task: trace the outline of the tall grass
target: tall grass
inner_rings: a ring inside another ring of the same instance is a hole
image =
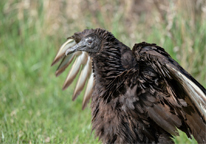
[[[66,76],[66,73],[62,74],[59,78],[55,78],[54,74],[55,68],[51,68],[50,65],[60,45],[65,41],[66,37],[72,35],[74,32],[81,31],[86,28],[94,28],[99,27],[104,28],[110,31],[120,40],[131,47],[137,42],[145,41],[155,43],[165,48],[171,55],[176,60],[202,84],[206,87],[206,20],[206,6],[204,1],[198,1],[188,0],[185,2],[179,0],[171,1],[153,1],[147,0],[143,2],[139,0],[127,1],[102,1],[61,0],[51,1],[47,0],[43,1],[39,0],[35,1],[23,0],[0,0],[0,56],[0,100],[0,143],[98,143],[91,131],[91,115],[89,106],[85,111],[81,111],[82,96],[79,96],[75,102],[71,102],[71,95],[74,88],[73,84],[67,91],[61,91],[61,87]],[[195,140],[187,139],[185,135],[181,132],[180,137],[175,138],[175,143],[195,143]]]

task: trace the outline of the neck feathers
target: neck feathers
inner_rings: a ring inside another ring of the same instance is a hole
[[[100,83],[105,86],[107,85],[125,70],[134,67],[135,63],[135,60],[131,50],[125,45],[116,39],[113,35],[109,35],[107,38],[106,35],[104,39],[102,42],[102,46],[100,51],[93,59],[93,69],[96,81]]]

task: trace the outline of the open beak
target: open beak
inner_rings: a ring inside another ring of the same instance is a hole
[[[84,96],[83,103],[83,109],[84,109],[88,102],[90,98],[92,93],[92,89],[94,84],[94,81],[92,71],[92,58],[89,57],[87,53],[87,52],[82,51],[78,51],[78,49],[82,48],[84,44],[80,41],[79,43],[76,43],[74,39],[68,39],[60,48],[54,60],[51,65],[52,66],[62,59],[62,60],[57,69],[55,74],[58,76],[71,64],[74,59],[76,59],[75,60],[64,83],[63,88],[63,90],[67,88],[73,81],[77,76],[80,70],[80,74],[73,94],[73,98],[71,99],[75,100],[76,98],[81,92],[85,86],[86,85],[86,81],[88,81]]]

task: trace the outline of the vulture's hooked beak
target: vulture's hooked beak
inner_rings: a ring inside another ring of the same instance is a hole
[[[80,42],[70,48],[66,50],[65,54],[68,55],[75,52],[75,51],[79,51],[84,50],[85,44],[85,42],[84,41],[80,41]]]
[[[79,72],[80,71],[81,72],[78,79],[73,95],[73,98],[71,99],[75,100],[76,98],[80,93],[83,89],[86,84],[87,79],[88,80],[86,88],[84,95],[83,104],[83,109],[85,108],[90,98],[92,93],[92,89],[94,84],[93,74],[91,68],[92,70],[92,58],[89,57],[87,53],[88,52],[80,51],[83,50],[85,45],[84,41],[80,41],[79,43],[76,43],[74,39],[68,39],[60,48],[54,60],[51,65],[52,66],[62,59],[62,60],[57,69],[55,74],[58,76],[67,68],[74,58],[75,60],[64,83],[63,88],[63,90],[67,88],[73,81]]]

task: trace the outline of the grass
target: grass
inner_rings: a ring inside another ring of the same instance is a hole
[[[55,67],[49,67],[60,45],[65,41],[66,37],[87,27],[88,28],[102,27],[114,33],[118,39],[130,46],[137,42],[145,41],[150,42],[154,42],[164,47],[171,55],[176,60],[198,80],[202,84],[206,87],[206,32],[206,22],[200,19],[192,26],[190,19],[184,17],[179,11],[173,18],[171,28],[167,29],[169,21],[163,20],[158,24],[153,21],[153,25],[144,24],[146,16],[142,15],[141,20],[137,26],[138,28],[133,30],[133,35],[131,35],[131,30],[127,29],[122,22],[126,16],[119,9],[116,14],[113,10],[111,18],[107,18],[104,13],[103,15],[105,4],[102,0],[100,4],[100,8],[96,15],[89,14],[93,9],[86,10],[84,9],[86,16],[82,16],[82,12],[77,10],[77,17],[82,18],[84,22],[80,24],[72,19],[65,10],[72,7],[65,1],[64,9],[58,9],[58,3],[52,2],[48,4],[44,1],[40,1],[32,2],[28,4],[27,1],[9,0],[1,0],[0,3],[0,52],[0,100],[0,143],[66,143],[98,143],[98,141],[91,132],[91,114],[89,106],[83,111],[81,110],[82,96],[81,94],[74,103],[70,98],[75,85],[70,86],[66,91],[60,90],[66,76],[66,72],[57,78],[54,75]],[[176,143],[197,143],[193,140],[188,139],[182,132],[179,137],[174,138]],[[72,1],[74,6],[75,1]],[[137,24],[135,21],[133,25]]]

